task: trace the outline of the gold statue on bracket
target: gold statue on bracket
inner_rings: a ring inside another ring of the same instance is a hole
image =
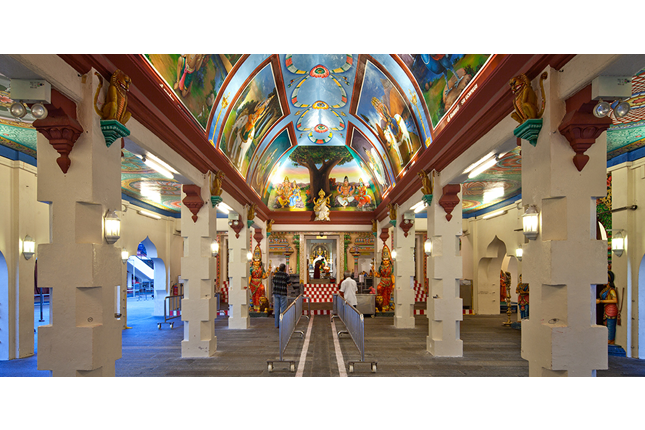
[[[515,111],[511,113],[511,117],[519,123],[522,124],[530,119],[537,119],[541,118],[545,108],[546,100],[543,82],[548,76],[548,72],[543,72],[539,82],[541,90],[542,100],[541,106],[538,110],[537,99],[537,95],[531,86],[531,83],[525,74],[518,75],[510,80],[510,86],[514,96],[513,105]]]
[[[95,75],[99,78],[99,85],[96,91],[94,101],[94,106],[95,110],[102,120],[115,120],[124,125],[127,123],[131,116],[131,113],[127,111],[127,94],[131,81],[129,77],[118,68],[111,76],[107,94],[102,109],[99,109],[97,104],[100,91],[103,85],[103,77],[95,71]]]
[[[421,191],[422,191],[424,195],[429,195],[433,194],[433,183],[432,179],[428,177],[428,175],[425,171],[421,170],[416,174],[421,178],[422,184],[422,186]]]
[[[224,177],[224,173],[221,170],[216,172],[209,172],[211,181],[210,189],[211,193],[211,196],[220,196],[222,191],[222,182]]]

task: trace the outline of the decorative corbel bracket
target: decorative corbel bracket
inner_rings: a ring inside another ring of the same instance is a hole
[[[585,155],[584,152],[591,147],[599,136],[611,126],[612,120],[608,117],[598,118],[593,115],[592,110],[597,103],[598,102],[594,101],[583,104],[578,110],[568,112],[558,128],[559,132],[568,140],[575,153],[572,161],[580,173],[589,160],[589,156]]]
[[[460,191],[460,184],[449,184],[443,187],[443,194],[439,201],[439,205],[443,207],[446,213],[446,218],[449,222],[453,216],[451,214],[454,208],[460,201],[457,195]]]
[[[56,161],[63,173],[66,174],[71,164],[69,155],[75,143],[84,130],[80,124],[76,119],[76,105],[68,99],[56,91],[52,89],[52,103],[46,106],[49,112],[46,118],[37,120],[33,122],[34,128],[48,139],[49,142],[60,155]]]
[[[229,224],[232,229],[233,229],[236,235],[236,238],[239,238],[239,234],[244,227],[244,225],[239,218],[240,218],[239,213],[237,219],[229,219]]]
[[[414,221],[412,220],[407,219],[403,219],[399,225],[399,227],[403,230],[405,238],[406,236],[407,238],[409,230],[414,226]]]
[[[127,127],[116,120],[101,120],[100,123],[101,130],[103,134],[105,139],[106,145],[109,148],[116,139],[125,137],[130,135],[130,131]]]
[[[199,186],[192,184],[184,184],[183,187],[183,192],[187,195],[182,201],[186,207],[190,210],[193,215],[192,218],[195,223],[198,218],[197,214],[201,208],[205,204],[201,197],[201,189]]]
[[[253,237],[256,241],[259,246],[260,244],[264,236],[262,234],[262,229],[260,228],[255,228],[255,233]]]
[[[389,237],[389,229],[387,228],[382,228],[382,230],[380,235],[379,237],[383,242],[385,246],[387,240]]]

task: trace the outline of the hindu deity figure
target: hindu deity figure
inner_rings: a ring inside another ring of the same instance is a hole
[[[272,96],[255,105],[252,111],[240,116],[236,121],[233,127],[232,134],[234,141],[230,148],[230,158],[239,169],[246,154],[251,145],[255,135],[256,129],[255,127],[265,113],[273,97]]]
[[[383,298],[383,311],[394,310],[394,303],[391,303],[391,296],[395,285],[393,271],[393,267],[390,255],[390,250],[385,244],[382,251],[382,260],[378,270],[374,274],[375,277],[380,278],[380,281],[377,287],[377,294]]]
[[[321,189],[319,192],[319,198],[314,200],[314,211],[316,215],[314,221],[330,221],[329,214],[330,213],[329,208],[329,204],[330,196],[325,196],[325,192]]]
[[[377,129],[379,136],[386,143],[388,147],[393,147],[398,156],[400,165],[403,166],[404,162],[399,148],[402,144],[407,148],[408,154],[412,154],[412,148],[411,141],[407,127],[403,119],[399,114],[391,115],[388,107],[377,98],[372,98],[372,103],[381,119],[381,125],[377,125]]]
[[[371,203],[371,198],[367,193],[367,187],[363,182],[362,177],[360,180],[359,178],[359,183],[356,190],[357,191],[357,195],[356,199],[358,203],[358,207],[361,208]]]
[[[291,189],[291,195],[289,198],[289,205],[294,208],[299,207],[304,207],[304,203],[303,203],[300,191],[300,189],[297,184],[295,180],[292,182]]]
[[[522,275],[519,275],[519,281],[516,288],[516,292],[518,295],[518,304],[520,308],[521,319],[527,319],[529,316],[529,283],[522,283]]]
[[[177,81],[174,83],[173,88],[180,91],[182,96],[187,97],[192,81],[195,72],[200,69],[204,61],[207,56],[203,54],[181,54],[177,63]]]
[[[603,323],[608,327],[608,344],[615,344],[616,326],[618,314],[618,297],[614,282],[615,276],[612,271],[608,271],[608,282],[601,292],[600,294],[600,298],[596,300],[596,303],[604,303]]]
[[[336,202],[342,206],[345,207],[353,201],[354,201],[353,195],[355,188],[350,184],[347,176],[345,176],[342,184],[337,186],[337,190],[339,194],[336,198]]]
[[[283,183],[278,185],[276,190],[277,196],[278,194],[277,200],[281,208],[289,207],[290,203],[290,199],[292,194],[292,186],[290,182],[288,177],[285,177]]]
[[[267,277],[270,270],[265,272],[262,261],[262,254],[259,245],[256,245],[250,270],[249,288],[251,291],[251,304],[256,312],[259,312],[261,303],[260,298],[265,296],[265,288],[261,280],[268,278]]]

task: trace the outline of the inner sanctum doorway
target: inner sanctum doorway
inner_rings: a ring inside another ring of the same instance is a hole
[[[317,236],[305,237],[306,244],[305,253],[307,271],[307,283],[312,284],[324,284],[335,283],[340,275],[338,271],[339,261],[339,249],[338,251],[339,236],[325,235],[319,235]]]

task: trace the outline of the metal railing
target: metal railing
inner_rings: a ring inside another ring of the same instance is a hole
[[[347,362],[349,374],[353,372],[355,363],[365,363],[364,330],[364,318],[363,314],[347,302],[344,298],[337,294],[333,294],[333,308],[331,320],[335,317],[339,317],[345,326],[347,330],[342,330],[338,331],[338,336],[346,333],[350,335],[354,343],[358,349],[361,357],[359,361],[354,360]],[[375,374],[377,367],[377,361],[370,361],[371,371]]]
[[[279,360],[267,360],[267,367],[269,372],[273,371],[275,362],[288,362],[290,366],[289,369],[291,372],[295,372],[295,360],[284,360],[284,353],[289,342],[293,334],[297,332],[304,338],[304,332],[300,330],[295,330],[296,327],[303,313],[303,303],[304,297],[301,293],[279,316],[280,321],[279,332]],[[309,319],[308,315],[305,316]]]
[[[164,299],[164,322],[158,322],[158,329],[161,329],[161,325],[164,323],[168,323],[171,329],[174,327],[174,322],[168,322],[171,320],[181,317],[181,302],[185,295],[179,295],[175,296],[166,296]]]

